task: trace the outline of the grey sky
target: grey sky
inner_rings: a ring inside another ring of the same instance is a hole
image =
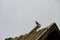
[[[35,20],[36,20],[40,23],[41,23],[43,27],[45,27],[53,22],[56,22],[59,28],[60,24],[60,0],[0,0],[0,40],[3,40],[8,37],[12,37],[19,36],[19,35],[24,34],[28,32],[35,27]]]

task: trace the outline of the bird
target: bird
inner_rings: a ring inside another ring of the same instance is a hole
[[[41,24],[39,24],[36,20],[35,22],[37,26],[41,26]]]

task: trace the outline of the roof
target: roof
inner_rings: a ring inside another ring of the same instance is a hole
[[[16,38],[17,37],[11,39],[14,40],[38,40],[39,39],[46,38],[47,35],[45,34],[48,34],[54,30],[56,29],[59,33],[60,36],[59,28],[58,30],[58,28],[56,24],[57,23],[53,23],[48,26],[49,27],[43,28],[37,31],[37,29],[41,27],[41,25],[37,22],[35,23],[39,25],[36,25],[36,27],[28,33],[24,35],[22,35]],[[45,36],[46,37],[44,37],[44,36]]]

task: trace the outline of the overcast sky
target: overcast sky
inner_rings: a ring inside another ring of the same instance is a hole
[[[49,25],[54,22],[56,22],[56,23],[58,26],[59,28],[60,24],[60,0],[0,0],[0,40],[4,40],[5,38],[18,36],[22,34],[23,34],[27,33],[35,27],[35,22],[36,20],[43,26],[41,27],[45,27]]]

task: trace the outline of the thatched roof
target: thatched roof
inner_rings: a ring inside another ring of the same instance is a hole
[[[52,24],[45,28],[43,28],[37,31],[37,29],[41,27],[41,25],[37,22],[36,21],[37,26],[32,30],[28,33],[24,35],[20,35],[19,37],[16,37],[9,40],[40,40],[38,39],[43,40],[49,35],[49,34],[55,30],[57,30],[57,31],[60,36],[60,32],[56,24],[57,23],[52,23]]]

